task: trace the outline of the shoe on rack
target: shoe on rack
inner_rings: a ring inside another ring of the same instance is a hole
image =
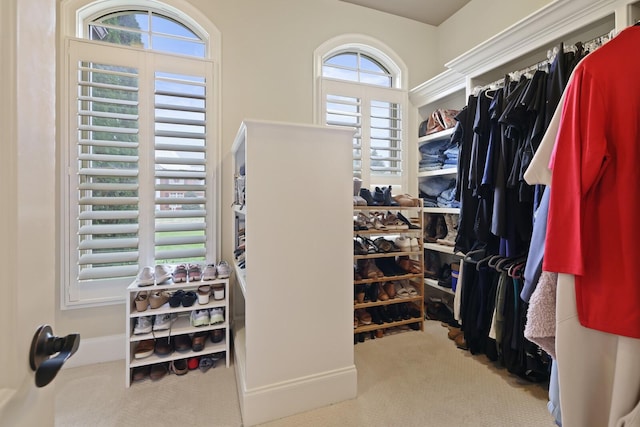
[[[210,318],[209,317],[209,310],[205,309],[200,310],[195,310],[191,312],[190,319],[191,326],[197,327],[209,325]]]
[[[137,382],[137,381],[141,381],[149,377],[151,370],[151,366],[149,365],[145,365],[147,366],[142,366],[133,368],[132,373],[132,381]]]
[[[192,342],[192,351],[197,352],[201,351],[205,348],[206,340],[207,339],[209,335],[209,331],[205,331],[201,332],[196,332],[193,337]]]
[[[198,303],[201,305],[206,304],[209,302],[211,293],[211,286],[209,285],[203,285],[198,287],[197,291]]]
[[[446,223],[444,214],[437,214],[437,216],[435,228],[435,236],[436,242],[443,239],[447,236],[448,232],[447,223]]]
[[[392,186],[390,185],[387,187],[385,187],[381,190],[383,191],[384,203],[385,206],[399,206],[399,203],[395,200],[393,199],[392,194]]]
[[[223,279],[229,278],[231,271],[230,267],[227,262],[223,260],[219,262],[216,268],[218,278]]]
[[[212,330],[210,335],[210,339],[212,343],[217,343],[221,342],[224,338],[224,330],[222,329],[216,329]]]
[[[198,264],[189,264],[188,273],[188,278],[189,282],[198,281],[202,280],[202,270],[200,265]]]
[[[175,308],[180,306],[182,302],[182,299],[185,293],[185,291],[181,289],[178,290],[172,293],[169,299],[169,303],[170,307]]]
[[[207,371],[211,368],[215,367],[217,361],[212,358],[213,357],[207,356],[202,356],[199,362],[199,368],[203,373]]]
[[[156,284],[160,284],[164,283],[168,281],[172,278],[172,270],[170,266],[165,264],[160,264],[155,266],[155,280]]]
[[[171,354],[174,350],[174,344],[173,340],[169,337],[163,337],[155,340],[155,344],[154,349],[155,354],[162,356]]]
[[[445,236],[437,240],[437,243],[449,246],[455,246],[456,238],[457,238],[458,220],[457,221],[458,216],[454,214],[444,214],[444,221],[446,226],[447,232]]]
[[[399,236],[394,241],[396,245],[400,250],[402,252],[411,252],[411,242],[409,237],[403,236]]]
[[[183,307],[190,307],[194,305],[194,304],[198,299],[196,292],[192,291],[188,291],[183,294],[181,303]]]
[[[149,293],[146,291],[141,291],[136,294],[136,295],[134,299],[135,307],[136,305],[136,310],[139,312],[146,311],[149,306],[149,297],[148,299]]]
[[[187,269],[185,264],[179,264],[181,265],[176,266],[172,274],[173,279],[174,283],[180,283],[187,282]]]
[[[355,313],[358,319],[359,325],[370,325],[372,322],[372,318],[370,314],[364,309],[356,309]]]
[[[135,283],[138,287],[143,287],[153,285],[155,280],[154,272],[151,267],[144,267],[138,274],[136,278]]]
[[[155,343],[155,339],[147,339],[138,342],[135,348],[134,353],[134,359],[140,359],[145,358],[152,355],[154,353]]]
[[[206,265],[202,273],[202,280],[205,281],[213,280],[217,278],[217,272],[216,265],[214,264],[210,264]]]
[[[168,372],[168,364],[169,363],[165,362],[164,363],[160,363],[152,365],[151,367],[149,377],[150,375],[151,380],[158,380],[164,377]]]
[[[354,206],[366,206],[367,204],[366,200],[361,196],[360,197],[360,193],[362,182],[361,178],[353,177],[353,202]]]
[[[167,313],[159,315],[155,315],[154,318],[153,330],[156,331],[162,330],[166,330],[170,329],[172,324],[176,321],[178,315]]]
[[[143,317],[138,317],[135,324],[133,333],[136,334],[142,334],[151,333],[152,331],[152,323],[151,316],[141,316]]]
[[[221,283],[219,284],[214,284],[212,287],[213,299],[217,301],[224,300],[225,298],[225,285]]]
[[[388,295],[389,299],[391,299],[395,298],[396,294],[395,286],[394,286],[393,282],[385,282],[383,286],[384,292]]]
[[[191,370],[197,369],[199,366],[200,357],[192,357],[188,359],[188,369]]]
[[[396,217],[400,220],[406,225],[407,225],[408,229],[420,229],[420,227],[418,225],[414,224],[408,219],[400,212],[397,212]]]
[[[177,375],[183,375],[188,373],[188,364],[186,359],[178,359],[170,362],[169,370]]]
[[[368,206],[377,206],[378,204],[373,198],[373,196],[371,192],[368,188],[361,188],[359,194],[366,202]]]
[[[149,301],[151,309],[156,309],[162,306],[170,300],[171,293],[167,291],[152,291],[149,297]]]
[[[221,306],[217,308],[212,308],[210,312],[210,323],[211,325],[219,323],[223,323],[225,321],[224,314],[224,310]]]
[[[178,335],[173,337],[174,345],[176,351],[181,352],[187,351],[191,350],[192,345],[192,341],[189,335],[190,334],[181,334],[183,335]]]
[[[400,281],[395,281],[397,282],[393,282],[394,284],[396,295],[397,297],[402,299],[409,298],[409,290],[404,287]]]

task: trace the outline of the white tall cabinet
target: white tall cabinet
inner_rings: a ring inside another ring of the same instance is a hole
[[[354,132],[343,128],[247,120],[241,124],[232,148],[234,171],[244,182],[244,204],[233,206],[235,248],[244,243],[243,263],[234,262],[233,317],[232,329],[238,391],[244,425],[253,425],[356,397],[357,391],[357,373],[354,362],[353,334],[352,195],[352,140]]]

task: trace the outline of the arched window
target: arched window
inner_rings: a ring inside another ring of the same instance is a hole
[[[218,101],[214,97],[219,65],[210,59],[212,36],[183,12],[166,4],[150,0],[124,3],[114,0],[95,2],[79,9],[75,36],[67,33],[66,80],[62,86],[67,88],[61,141],[64,147],[62,190],[64,200],[63,283],[68,283],[64,303],[66,307],[122,302],[125,289],[143,267],[160,264],[215,263],[219,252],[219,196],[216,166],[220,149],[217,137]]]
[[[390,50],[374,40],[363,36],[350,35],[331,40],[316,50],[316,68],[318,113],[316,118],[319,123],[328,125],[353,127],[357,130],[353,143],[353,172],[355,177],[361,178],[366,186],[378,186],[395,185],[395,193],[406,186],[406,180],[403,176],[402,170],[406,162],[405,157],[406,146],[405,137],[408,97],[402,78],[401,62],[398,58],[392,59]]]

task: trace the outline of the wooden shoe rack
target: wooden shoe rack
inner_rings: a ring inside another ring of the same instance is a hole
[[[394,242],[397,238],[402,237],[409,239],[414,238],[417,245],[410,249],[397,251],[385,252],[381,251],[364,254],[357,254],[354,248],[354,332],[356,338],[367,336],[371,333],[376,332],[378,337],[387,333],[398,330],[407,329],[424,330],[424,283],[423,279],[424,261],[422,233],[423,227],[423,213],[422,200],[417,198],[420,202],[418,207],[395,206],[354,206],[354,247],[358,240],[367,239],[371,241],[380,238]],[[358,267],[367,262],[374,262],[389,258],[395,264],[401,257],[408,257],[414,260],[421,273],[407,273],[399,275],[386,275],[376,278],[362,277]],[[390,282],[401,282],[410,284],[417,291],[417,295],[405,297],[396,296],[383,301],[377,298],[374,302],[368,297],[362,302],[358,302],[356,294],[357,289],[362,289],[362,284],[366,288],[379,284],[383,285]],[[371,218],[377,213],[386,213],[389,212],[395,214],[400,213],[418,228],[400,229],[379,229],[369,226],[367,230],[356,230],[356,222],[359,212]],[[420,315],[413,317],[378,323],[373,318],[370,324],[364,324],[357,314],[363,310],[367,313],[382,309],[392,313],[398,311],[402,305],[408,303],[414,303],[420,311]]]
[[[133,369],[139,367],[169,362],[180,359],[185,359],[218,353],[225,352],[225,357],[217,362],[220,367],[224,361],[226,368],[230,365],[229,306],[229,279],[213,279],[215,280],[174,283],[170,281],[162,284],[140,287],[134,282],[127,288],[126,309],[126,353],[125,357],[126,369],[126,387],[131,386]],[[216,329],[223,329],[223,340],[218,343],[214,343],[207,337],[204,350],[196,352],[191,350],[183,352],[174,351],[170,354],[160,356],[155,353],[147,357],[139,359],[135,359],[135,349],[139,342],[143,340],[188,334],[192,335],[197,332],[212,331]],[[196,300],[192,306],[186,307],[180,306],[173,308],[167,303],[155,309],[148,307],[143,311],[137,311],[135,303],[136,296],[139,292],[176,291],[180,289],[187,291],[197,291],[200,286],[207,285],[219,285],[224,284],[224,300],[215,300],[212,294],[207,304],[201,304]],[[136,322],[139,317],[160,315],[168,313],[178,316],[170,330],[160,330],[145,334],[133,334]],[[192,311],[213,308],[223,308],[225,313],[225,319],[223,323],[195,327],[191,326],[190,317]]]

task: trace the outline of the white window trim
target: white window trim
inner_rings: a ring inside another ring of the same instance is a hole
[[[207,248],[207,259],[214,259],[221,251],[221,190],[221,162],[222,156],[221,139],[220,76],[221,40],[219,30],[195,8],[185,1],[179,0],[167,0],[163,2],[152,0],[99,0],[95,1],[79,0],[62,0],[60,8],[60,27],[59,50],[62,54],[58,63],[58,81],[59,93],[57,109],[61,166],[58,186],[60,193],[60,231],[58,235],[58,246],[61,252],[59,258],[60,310],[92,307],[124,303],[125,294],[121,284],[111,286],[105,285],[91,291],[82,288],[71,282],[68,259],[71,254],[69,231],[69,205],[68,176],[68,144],[70,133],[69,125],[70,102],[74,102],[70,92],[69,79],[69,41],[79,36],[84,25],[84,21],[97,13],[103,14],[111,12],[123,7],[149,9],[174,18],[187,24],[207,41],[206,58],[211,64],[212,76],[206,76],[211,79],[211,92],[215,95],[207,98],[207,109],[210,113],[207,118],[208,136],[207,152],[207,169],[212,177],[211,191],[215,193],[213,197],[207,197],[207,212],[213,212],[216,221],[207,222],[207,234],[214,237],[214,244]],[[84,39],[83,42],[101,43]],[[198,22],[193,20],[192,16],[198,16]],[[141,49],[121,46],[126,49]],[[171,55],[164,52],[157,52],[163,55]]]

